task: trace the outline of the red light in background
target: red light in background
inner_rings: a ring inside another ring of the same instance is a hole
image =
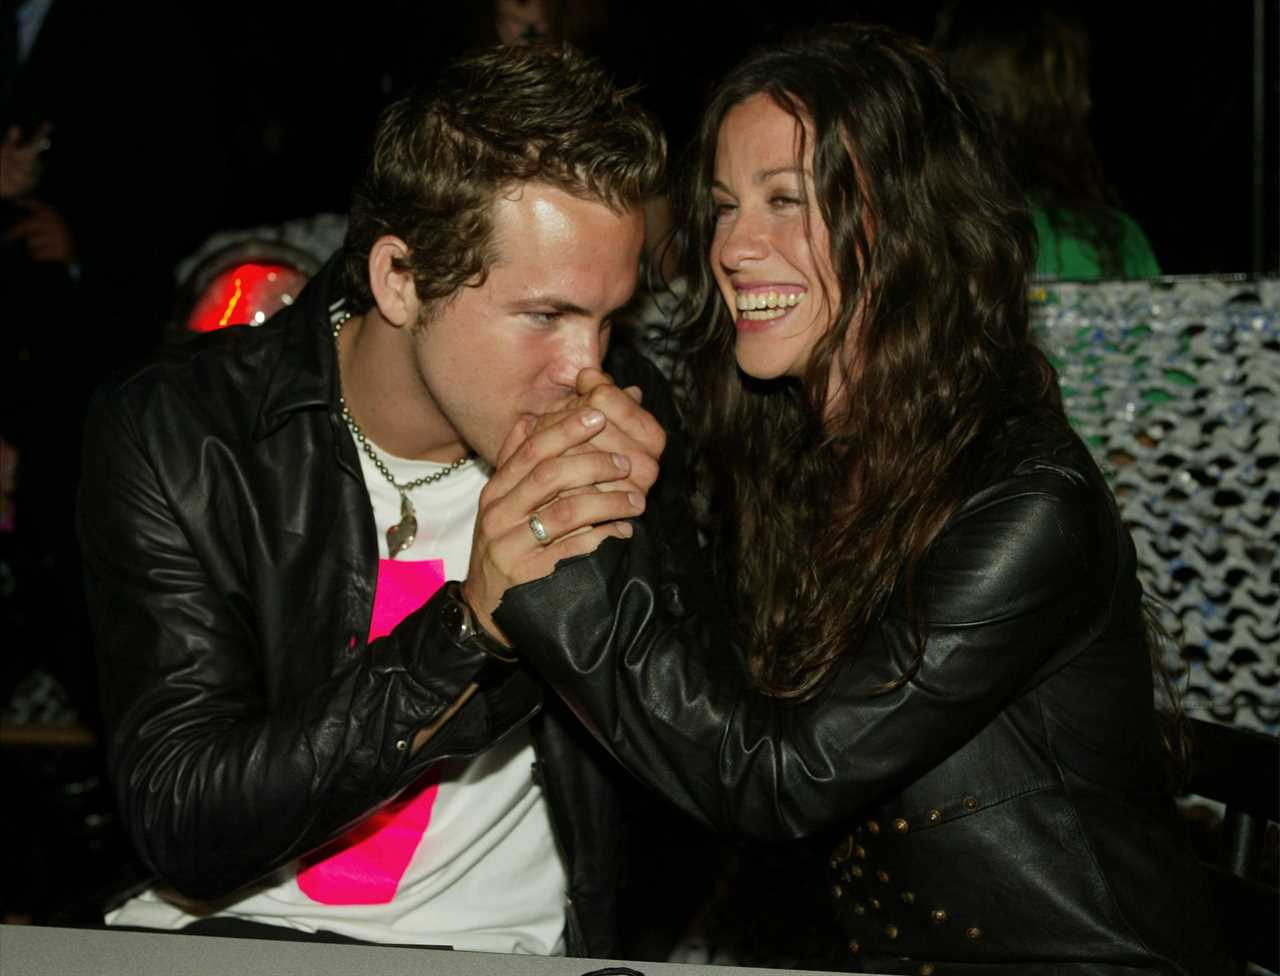
[[[210,332],[229,325],[242,324],[259,325],[281,308],[293,303],[308,278],[304,273],[289,265],[278,263],[244,263],[220,273],[199,298],[187,322],[187,330],[199,333]]]

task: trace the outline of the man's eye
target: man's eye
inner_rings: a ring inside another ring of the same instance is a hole
[[[537,323],[541,325],[552,325],[556,323],[560,317],[560,313],[556,312],[536,311],[531,311],[526,314]]]

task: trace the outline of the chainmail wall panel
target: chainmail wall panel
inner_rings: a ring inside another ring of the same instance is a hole
[[[1165,604],[1161,615],[1179,645],[1168,652],[1166,664],[1184,692],[1185,707],[1214,719],[1275,733],[1280,722],[1280,411],[1280,280],[1181,279],[1145,282],[1053,283],[1036,289],[1034,319],[1042,342],[1059,369],[1067,412],[1111,481],[1136,545],[1144,588]]]

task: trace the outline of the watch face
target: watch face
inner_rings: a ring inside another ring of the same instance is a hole
[[[460,641],[468,637],[467,616],[464,608],[455,598],[448,601],[442,611],[442,620],[455,640]]]

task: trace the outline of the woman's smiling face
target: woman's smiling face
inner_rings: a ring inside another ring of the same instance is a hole
[[[766,94],[758,94],[735,106],[724,116],[717,138],[712,195],[717,211],[710,256],[714,276],[736,326],[736,359],[743,372],[760,379],[803,376],[817,341],[829,330],[841,297],[832,267],[828,230],[816,205],[812,167],[813,133]],[[802,136],[807,147],[801,159]]]

